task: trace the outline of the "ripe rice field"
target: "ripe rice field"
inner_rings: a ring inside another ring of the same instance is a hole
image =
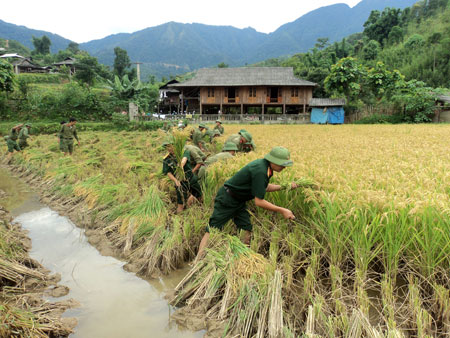
[[[74,156],[65,158],[59,152],[56,137],[47,135],[36,136],[30,143],[30,149],[15,157],[15,164],[45,178],[47,190],[79,213],[81,222],[88,213],[91,227],[100,228],[123,254],[124,258],[138,267],[138,273],[147,276],[170,272],[193,260],[211,212],[215,193],[225,180],[250,161],[264,156],[273,146],[282,145],[290,150],[294,165],[273,176],[271,183],[299,182],[302,188],[266,194],[269,201],[292,210],[296,216],[296,221],[285,221],[280,215],[258,209],[250,202],[254,230],[250,250],[237,239],[235,227],[231,224],[220,233],[213,230],[205,258],[195,264],[176,290],[172,303],[188,313],[224,323],[223,334],[256,337],[292,337],[300,335],[334,337],[373,337],[444,336],[450,333],[450,125],[350,125],[336,126],[290,125],[225,125],[226,134],[217,141],[222,143],[228,135],[245,127],[252,135],[257,148],[255,152],[240,155],[210,167],[204,186],[204,202],[175,215],[175,191],[171,182],[161,174],[163,151],[159,146],[165,138],[164,132],[80,132],[81,146],[75,148]]]

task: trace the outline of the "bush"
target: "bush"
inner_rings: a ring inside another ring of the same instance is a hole
[[[354,124],[396,124],[403,123],[404,121],[403,116],[399,115],[374,114],[369,116],[368,116],[354,122]]]

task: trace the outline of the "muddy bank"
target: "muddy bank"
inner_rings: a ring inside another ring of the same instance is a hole
[[[61,318],[62,314],[68,309],[79,305],[72,299],[67,299],[63,301],[49,302],[43,297],[59,297],[68,294],[68,288],[59,284],[60,276],[56,274],[52,274],[38,262],[29,256],[29,251],[31,247],[31,242],[27,235],[26,231],[22,230],[19,224],[12,224],[12,217],[6,209],[0,205],[0,315],[0,337],[24,336],[31,337],[65,337],[72,333],[76,323],[75,318]],[[0,199],[4,199],[7,194],[0,189]]]

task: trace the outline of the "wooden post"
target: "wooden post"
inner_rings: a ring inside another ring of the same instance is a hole
[[[139,65],[143,63],[139,62],[135,62],[132,64],[136,64],[137,70],[137,76],[138,82],[141,82],[140,77],[140,67]]]
[[[182,91],[181,96],[180,102],[181,108],[181,112],[179,113],[183,114],[184,112],[184,91]]]
[[[263,124],[265,120],[264,116],[264,112],[265,106],[263,102],[262,107],[262,112],[261,110],[262,117],[261,118]]]
[[[243,103],[241,103],[240,115],[242,116],[240,116],[241,122],[243,121],[243,117],[244,109]]]

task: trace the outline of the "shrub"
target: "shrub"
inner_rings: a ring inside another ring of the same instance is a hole
[[[396,124],[404,122],[402,117],[403,116],[399,115],[373,114],[371,115],[363,118],[359,120],[354,122],[354,124]]]

